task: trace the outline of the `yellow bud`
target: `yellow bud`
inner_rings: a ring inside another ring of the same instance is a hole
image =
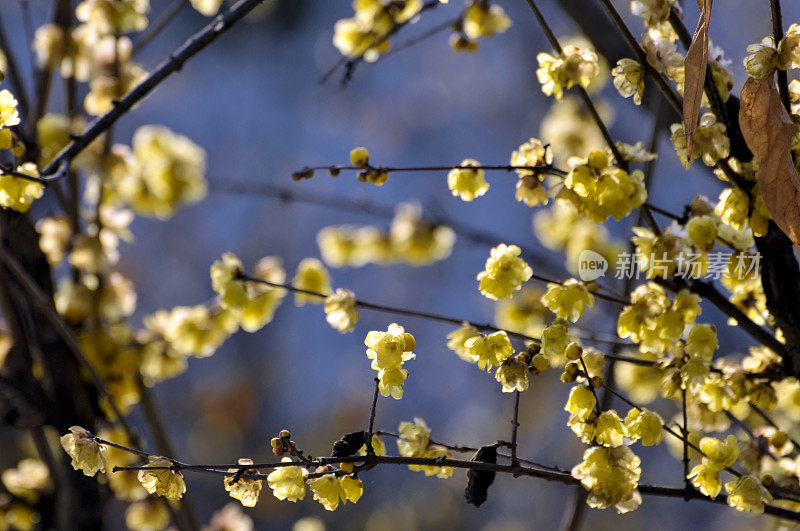
[[[532,360],[533,365],[535,369],[541,372],[547,369],[550,365],[548,359],[544,355],[540,354],[536,354]]]
[[[366,148],[362,147],[354,148],[350,153],[350,160],[353,165],[360,168],[366,166],[369,160],[369,153]]]
[[[604,381],[602,377],[598,376],[595,376],[591,378],[591,385],[595,388],[602,388],[604,385]]]
[[[573,361],[577,361],[583,355],[583,350],[581,346],[574,342],[571,342],[567,347],[565,351],[565,357],[569,360]]]
[[[340,466],[341,470],[347,473],[352,473],[354,469],[354,464],[351,462],[345,462],[340,464]]]

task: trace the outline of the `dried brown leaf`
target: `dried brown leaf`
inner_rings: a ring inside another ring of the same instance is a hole
[[[685,57],[684,65],[685,79],[683,107],[683,117],[687,146],[687,159],[691,160],[692,147],[698,121],[703,94],[708,60],[708,30],[713,0],[697,0],[701,11],[697,27],[690,46]]]
[[[791,145],[793,136],[797,130],[781,101],[772,76],[763,80],[748,79],[742,90],[739,118],[742,133],[748,146],[758,161],[758,169],[757,178],[760,190],[766,206],[778,226],[796,245],[800,245],[800,181],[792,159]]]

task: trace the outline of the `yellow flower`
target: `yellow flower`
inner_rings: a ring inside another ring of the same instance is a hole
[[[72,236],[72,232],[69,219],[65,216],[41,218],[36,224],[37,231],[40,235],[39,242],[39,247],[46,256],[49,263],[54,266],[60,264],[64,257],[67,250],[68,244]]]
[[[187,489],[181,472],[168,469],[148,469],[146,470],[140,470],[138,476],[140,482],[147,492],[151,494],[156,494],[171,499],[180,499]],[[170,460],[163,457],[151,456],[148,461],[148,466],[159,467],[170,467],[172,464]]]
[[[306,491],[306,478],[308,474],[306,470],[298,466],[283,466],[276,469],[267,476],[267,481],[269,486],[272,490],[275,497],[280,500],[287,500],[295,502],[304,498]],[[281,460],[284,462],[291,462],[291,458],[286,457]]]
[[[610,447],[620,447],[623,443],[623,438],[628,435],[628,431],[615,410],[606,410],[599,415],[595,424],[595,437],[598,444]]]
[[[635,441],[639,440],[643,446],[657,445],[663,440],[664,434],[663,430],[664,422],[658,413],[646,409],[642,410],[633,407],[626,416],[625,420],[625,424],[628,431],[628,438]]]
[[[23,213],[27,212],[30,208],[34,201],[42,196],[44,191],[44,187],[41,183],[28,179],[0,173],[0,207],[7,208]],[[38,169],[34,163],[27,162],[17,168],[17,172],[33,176],[38,176]]]
[[[405,457],[419,457],[423,456],[429,445],[431,431],[423,419],[415,417],[413,423],[404,421],[400,423],[398,429],[399,437],[397,441],[398,450],[400,454]]]
[[[582,422],[587,420],[593,412],[597,403],[594,395],[590,389],[582,385],[578,385],[571,389],[568,400],[564,408],[565,411],[569,412],[572,417]]]
[[[739,457],[740,452],[735,435],[728,435],[724,441],[711,437],[705,437],[700,440],[699,446],[703,454],[703,464],[708,468],[720,471],[733,465]]]
[[[748,45],[746,50],[748,54],[743,61],[747,74],[754,79],[762,80],[772,75],[778,67],[779,59],[778,51],[773,36],[766,37],[759,43]]]
[[[262,480],[252,478],[240,477],[234,481],[236,475],[240,469],[229,469],[228,472],[234,473],[234,477],[225,477],[223,481],[224,482],[225,490],[229,492],[231,497],[240,501],[243,506],[248,507],[254,507],[258,500],[262,487]],[[240,458],[237,464],[244,465],[253,465],[252,459]]]
[[[737,188],[727,188],[720,193],[719,200],[715,209],[716,214],[721,217],[722,221],[737,230],[741,230],[747,227],[750,207],[750,202],[746,194],[741,190]]]
[[[462,359],[471,363],[475,363],[477,361],[474,357],[470,355],[466,345],[467,340],[481,335],[481,333],[476,329],[466,324],[461,327],[451,332],[447,336],[448,342],[447,347],[455,352]]]
[[[492,249],[485,265],[485,270],[478,274],[479,288],[481,293],[488,298],[495,300],[511,297],[515,291],[519,291],[523,282],[527,281],[532,276],[533,272],[531,268],[523,259],[519,258],[522,249],[515,245],[500,244]]]
[[[562,319],[557,319],[549,326],[544,329],[541,336],[541,352],[545,355],[551,357],[559,357],[564,354],[569,338],[567,331],[569,328],[569,323]]]
[[[641,496],[637,489],[639,479],[641,475],[640,460],[628,447],[621,446],[616,448],[592,447],[584,452],[583,461],[574,467],[571,473],[589,492],[587,503],[590,507],[602,509],[615,506],[618,512],[623,513],[635,510],[641,503]]]
[[[612,71],[614,85],[622,96],[627,98],[632,97],[635,104],[640,106],[644,88],[645,73],[641,64],[631,59],[623,58],[618,61],[616,66]]]
[[[503,361],[495,373],[495,378],[502,386],[502,392],[508,393],[516,391],[524,391],[529,387],[528,372],[528,359],[527,355],[521,355],[517,356],[512,356]]]
[[[329,273],[318,259],[314,258],[305,258],[300,262],[292,285],[297,288],[322,293],[325,295],[331,294],[330,278]],[[323,298],[303,293],[295,292],[295,305],[302,306],[307,302],[318,303],[323,302]]]
[[[582,315],[587,307],[594,308],[594,297],[586,288],[583,284],[574,279],[569,279],[562,285],[552,283],[548,284],[548,291],[542,298],[542,303],[559,317],[563,319],[568,319],[575,323]]]
[[[480,369],[489,371],[494,365],[499,365],[510,356],[513,354],[514,350],[506,331],[499,331],[488,335],[481,335],[470,338],[464,343],[467,353],[474,362],[477,363]]]
[[[697,356],[709,361],[712,359],[714,352],[719,345],[716,329],[715,325],[703,324],[693,324],[689,330],[686,341],[685,351],[692,356]]]
[[[72,467],[76,470],[82,470],[86,476],[94,476],[98,471],[105,472],[106,459],[105,458],[105,447],[98,443],[92,436],[90,432],[79,426],[71,426],[70,433],[63,435],[60,439],[61,446],[72,459]]]
[[[718,495],[722,488],[719,472],[715,467],[710,467],[703,464],[697,464],[690,472],[687,478],[691,480],[692,484],[699,489],[701,493],[713,499]]]
[[[709,252],[713,249],[717,237],[719,221],[715,216],[709,215],[691,217],[685,226],[688,238],[696,248],[702,252]]]
[[[412,471],[421,471],[427,476],[435,476],[444,479],[451,477],[454,472],[454,468],[446,466],[424,465],[409,465],[409,469]],[[452,453],[444,447],[439,445],[430,444],[423,454],[422,457],[434,459],[437,458],[452,459],[453,457]]]
[[[313,493],[314,499],[319,501],[327,511],[333,511],[339,506],[340,498],[346,500],[347,498],[338,478],[332,474],[327,474],[309,481],[309,487]]]
[[[489,188],[489,184],[484,181],[484,169],[453,168],[447,175],[447,182],[453,196],[458,196],[464,201],[470,201],[485,194]],[[459,166],[479,167],[481,163],[472,159],[464,159]]]
[[[511,21],[505,13],[502,7],[496,4],[488,5],[488,2],[478,1],[472,1],[465,10],[462,21],[464,32],[470,39],[476,39],[482,37],[490,37],[496,34],[505,32],[511,25]]]
[[[344,493],[344,499],[353,503],[355,503],[359,500],[363,493],[363,484],[361,480],[353,476],[348,475],[341,478],[340,485]]]
[[[786,32],[785,37],[781,39],[778,45],[778,53],[779,55],[778,68],[785,70],[800,67],[800,24],[795,23],[790,25]]]
[[[758,513],[763,513],[765,504],[773,502],[773,497],[758,479],[752,476],[744,476],[735,480],[725,483],[725,489],[728,494],[728,505],[735,508],[739,511],[744,511]]]
[[[351,332],[354,328],[355,324],[359,321],[359,312],[354,293],[348,289],[337,288],[336,292],[328,296],[324,302],[324,310],[326,314],[326,320],[330,326],[341,333]]]

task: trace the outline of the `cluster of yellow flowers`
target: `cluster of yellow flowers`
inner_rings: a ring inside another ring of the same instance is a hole
[[[700,440],[699,447],[702,452],[702,463],[694,467],[687,477],[705,495],[715,499],[722,489],[719,472],[732,466],[740,456],[740,450],[737,444],[737,438],[733,435],[729,435],[724,441],[711,437],[705,437]]]
[[[562,99],[564,88],[568,89],[578,84],[584,88],[588,87],[598,73],[598,56],[594,50],[573,45],[563,46],[562,53],[557,56],[542,52],[537,55],[539,66],[536,72],[538,80],[542,85],[542,92],[548,96],[553,95],[558,102]]]
[[[107,186],[111,201],[117,201],[129,205],[137,214],[164,219],[172,216],[178,207],[204,199],[208,187],[204,178],[205,166],[205,151],[187,138],[163,127],[143,126],[136,130],[132,140],[132,150],[122,145],[114,145],[105,170],[112,176]]]
[[[387,332],[377,331],[370,331],[367,335],[364,342],[367,347],[366,356],[372,360],[371,367],[378,372],[379,384],[379,389],[382,396],[391,396],[396,399],[402,398],[403,394],[402,385],[408,377],[409,372],[401,367],[403,363],[416,357],[412,351],[416,345],[413,335],[406,332],[402,326],[392,322],[388,328]]]
[[[610,216],[619,220],[629,215],[632,210],[643,205],[648,198],[644,183],[644,174],[639,170],[628,172],[612,164],[609,156],[605,151],[594,150],[585,158],[574,158],[570,160],[570,170],[557,197],[559,201],[569,203],[589,219],[597,223],[602,223]]]
[[[453,459],[453,455],[446,447],[431,442],[430,438],[431,430],[423,419],[415,417],[412,422],[401,422],[398,428],[399,437],[397,441],[398,452],[405,457],[415,457]],[[409,470],[422,472],[427,476],[434,476],[445,479],[451,477],[454,472],[454,467],[429,465],[409,465]]]
[[[422,0],[403,0],[399,2],[379,0],[354,0],[353,8],[355,12],[354,17],[338,20],[334,27],[333,45],[346,57],[362,57],[369,62],[375,62],[379,56],[390,50],[389,36],[394,32],[397,25],[407,23],[419,13],[423,6]]]
[[[4,525],[6,529],[12,529],[24,531],[32,531],[40,521],[40,515],[34,509],[43,496],[52,493],[53,485],[48,466],[41,460],[33,458],[25,458],[18,462],[16,467],[4,470],[0,476],[5,492],[0,498],[0,524]]]
[[[699,296],[686,290],[681,290],[672,301],[661,286],[651,282],[637,287],[631,294],[631,304],[623,308],[618,317],[617,334],[622,338],[629,338],[638,344],[641,352],[659,355],[664,353],[676,341],[680,338],[685,326],[693,324],[701,312]]]
[[[476,0],[470,0],[458,23],[454,24],[454,30],[449,40],[450,47],[457,52],[473,52],[477,50],[479,45],[477,39],[491,37],[496,34],[505,32],[511,25],[511,21],[501,6],[484,1]]]
[[[601,446],[587,449],[584,453],[582,462],[575,466],[572,471],[572,475],[589,491],[587,502],[590,507],[602,509],[614,506],[619,513],[625,513],[636,509],[642,502],[641,496],[637,489],[641,473],[640,465],[642,461],[628,447],[622,446],[611,448]]]
[[[743,61],[747,74],[752,78],[761,80],[771,76],[777,69],[786,70],[800,68],[800,24],[795,23],[789,26],[784,36],[776,45],[774,37],[770,36],[764,38],[760,43],[752,44],[747,47],[747,55]]]
[[[61,76],[89,83],[90,90],[84,100],[84,107],[87,113],[98,116],[113,109],[113,102],[123,97],[147,75],[143,68],[132,61],[132,43],[126,34],[142,31],[147,25],[147,14],[149,10],[149,0],[122,0],[111,2],[107,0],[85,0],[76,7],[75,14],[81,24],[67,33],[58,24],[46,24],[36,30],[33,46],[40,67],[49,70],[60,68]]]
[[[719,160],[728,157],[730,144],[725,125],[716,121],[714,113],[707,112],[702,115],[696,130],[691,154],[688,153],[684,124],[672,124],[670,128],[671,134],[670,138],[679,160],[686,169],[690,167],[694,159],[700,158],[708,166],[714,166]]]
[[[505,299],[513,296],[514,292],[519,291],[523,283],[531,278],[533,272],[530,266],[520,257],[521,249],[515,245],[501,244],[491,249],[490,256],[486,261],[485,269],[478,274],[479,288],[480,292],[486,297],[493,300]]]
[[[395,216],[388,233],[375,226],[332,226],[322,229],[316,237],[322,259],[329,265],[335,267],[353,266],[358,267],[371,263],[383,264],[404,263],[415,265],[426,265],[446,258],[451,254],[455,239],[455,233],[449,226],[427,222],[423,219],[421,209],[418,205],[405,203],[397,207]]]

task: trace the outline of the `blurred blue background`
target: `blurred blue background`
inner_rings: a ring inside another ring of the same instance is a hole
[[[346,163],[351,147],[367,145],[375,163],[387,165],[455,164],[470,157],[487,164],[505,164],[516,146],[539,133],[541,120],[551,105],[535,78],[536,54],[550,49],[525,2],[500,1],[515,24],[504,34],[483,41],[477,54],[455,54],[447,47],[447,32],[371,65],[360,65],[351,84],[341,88],[336,75],[328,84],[318,84],[319,76],[340,58],[331,41],[334,21],[353,14],[348,0],[273,2],[192,60],[115,128],[115,141],[127,143],[140,124],[163,124],[206,148],[211,191],[204,201],[184,208],[166,223],[138,217],[133,226],[135,242],[123,245],[120,271],[135,282],[139,296],[134,323],[158,309],[203,302],[213,296],[207,270],[222,251],[234,252],[251,268],[261,256],[280,255],[290,276],[301,258],[320,255],[314,239],[323,226],[349,223],[387,225],[389,221],[362,214],[256,196],[213,192],[231,182],[268,183],[390,205],[411,199],[420,202],[428,214],[448,216],[499,235],[497,241],[540,248],[540,256],[525,256],[538,273],[568,277],[562,258],[540,246],[531,230],[532,209],[513,200],[515,179],[504,173],[486,175],[492,190],[471,204],[449,195],[444,173],[396,174],[382,188],[359,183],[351,172],[334,179],[319,171],[313,179],[294,183],[290,174],[304,165]],[[394,317],[364,310],[354,333],[341,335],[326,325],[320,305],[297,308],[288,297],[271,324],[255,334],[237,333],[211,359],[191,360],[188,372],[154,389],[180,459],[191,462],[232,462],[243,456],[262,461],[270,458],[269,439],[286,427],[300,446],[312,455],[325,455],[342,433],[366,428],[374,374],[364,353],[363,338],[368,330],[385,329]],[[498,477],[485,504],[479,510],[464,503],[465,472],[457,471],[451,480],[428,478],[401,467],[385,467],[363,474],[364,497],[330,514],[309,498],[297,504],[276,501],[266,489],[257,508],[248,511],[259,529],[284,529],[303,516],[319,516],[331,529],[526,529],[555,527],[574,492],[570,487],[534,479]],[[435,440],[474,446],[509,437],[513,395],[502,395],[493,377],[462,361],[446,348],[445,336],[453,327],[409,318],[397,318],[417,339],[417,359],[407,363],[410,374],[402,401],[380,398],[376,426],[396,432],[398,422],[420,416],[429,423]],[[365,300],[483,322],[494,319],[494,303],[479,295],[474,277],[482,268],[490,248],[458,238],[451,258],[423,268],[401,265],[331,269],[334,287],[348,287]],[[568,389],[553,371],[535,379],[521,401],[520,456],[569,469],[579,461],[584,448],[565,425],[564,403]],[[718,506],[647,497],[638,511],[624,516],[587,509],[586,529],[623,528],[678,529],[690,526],[748,530],[761,523]],[[745,73],[741,64],[746,46],[771,32],[766,1],[730,0],[715,6],[710,35],[732,60],[737,94]],[[715,198],[722,187],[702,168],[684,172],[665,137],[650,194],[652,203],[677,212],[699,192]],[[601,96],[614,108],[612,135],[627,142],[649,141],[652,115],[620,98],[609,82]],[[186,8],[166,31],[144,49],[138,60],[150,69],[207,20]],[[190,475],[187,480],[194,508],[202,522],[230,500],[216,476]],[[643,483],[681,485],[680,464],[662,447],[637,451],[643,458]],[[727,326],[712,309],[703,318],[720,324],[721,354],[745,353],[749,338]],[[397,43],[455,15],[461,0],[427,13],[395,39]],[[616,320],[615,307],[601,302],[581,323],[590,330],[612,334]],[[17,2],[6,1],[0,11],[23,56],[25,52]],[[580,33],[552,0],[541,6],[559,36]],[[35,27],[43,22],[49,1],[32,0]],[[799,19],[800,5],[784,1],[785,26]],[[698,16],[694,2],[686,2],[686,24],[692,29]],[[151,20],[172,2],[152,0]],[[112,521],[122,528],[121,505],[112,504]],[[608,228],[622,240],[628,225],[611,223]],[[636,35],[642,31],[641,21],[625,14]],[[671,404],[662,404],[663,417],[672,417]]]

